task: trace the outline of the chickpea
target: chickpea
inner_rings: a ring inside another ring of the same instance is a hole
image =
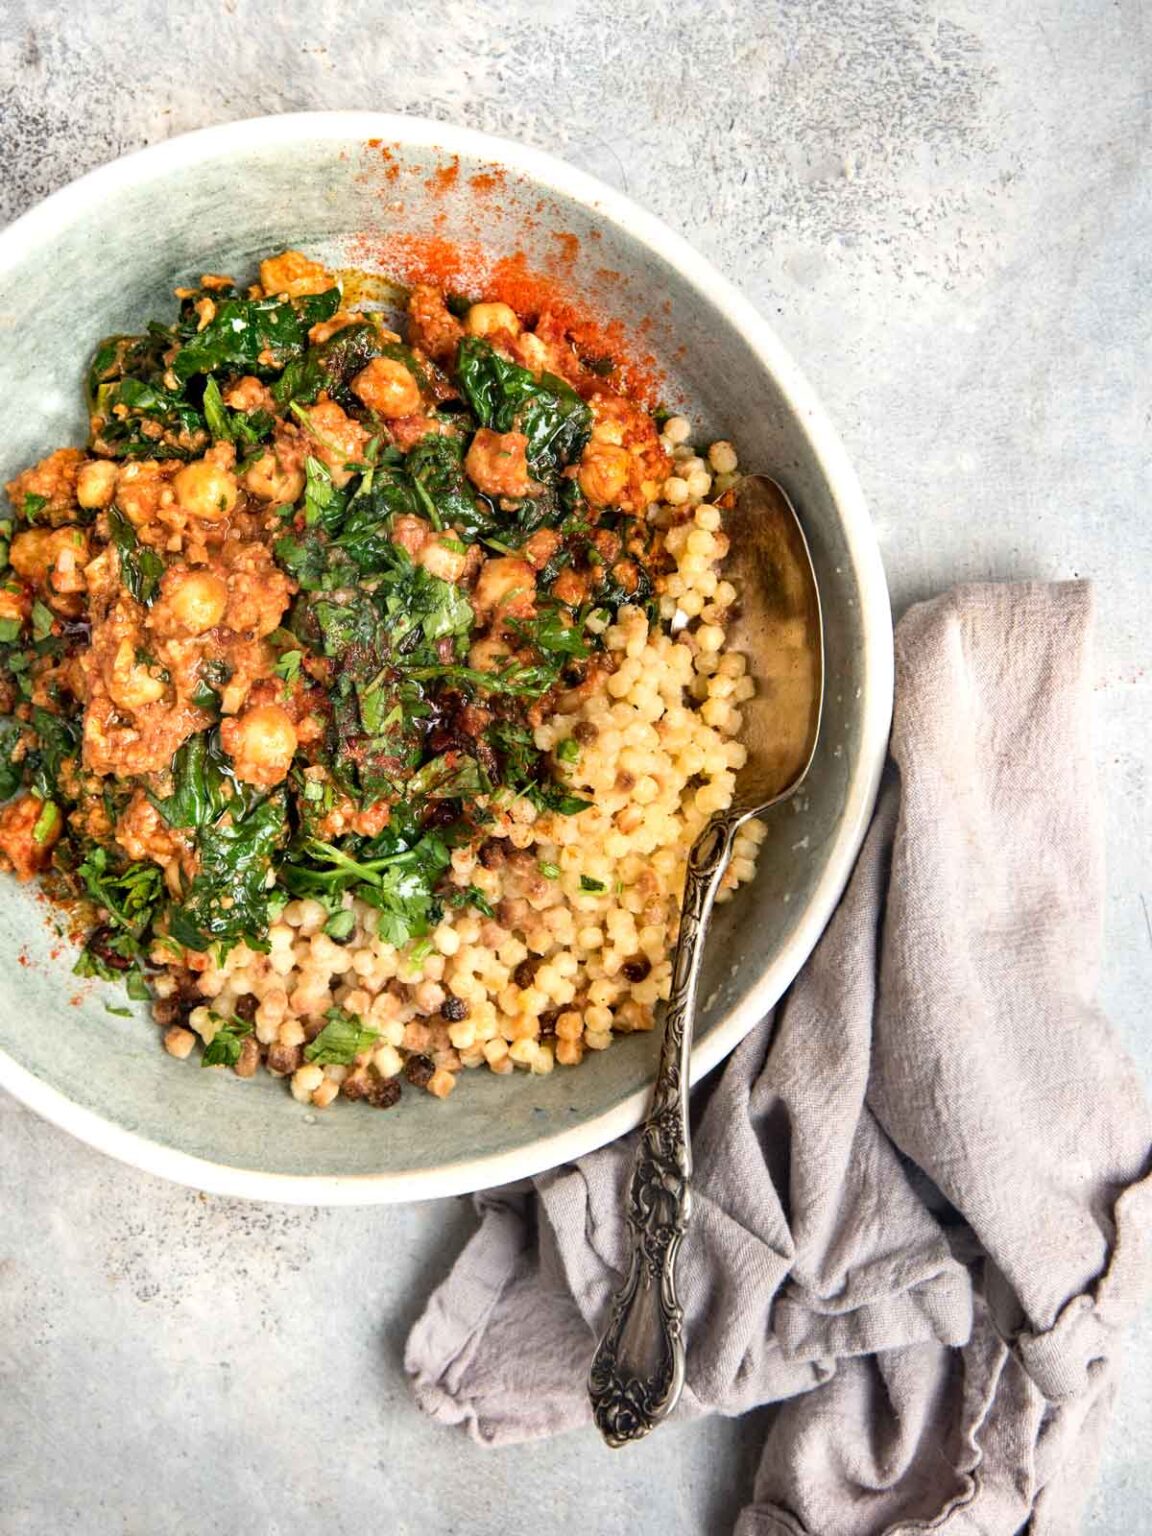
[[[199,636],[220,623],[227,607],[229,595],[227,583],[221,576],[210,571],[176,568],[167,572],[161,583],[161,594],[149,617],[150,626],[159,633]]]
[[[547,345],[535,332],[525,331],[519,336],[515,349],[518,361],[536,374],[549,369],[553,362]]]
[[[206,458],[184,466],[174,477],[172,483],[178,505],[188,515],[206,520],[216,520],[233,511],[238,495],[238,483],[233,472]]]
[[[25,590],[17,586],[7,585],[0,586],[0,620],[24,622],[30,610],[31,604],[28,594]]]
[[[305,473],[302,468],[285,468],[273,452],[266,452],[250,465],[244,476],[244,486],[249,493],[261,499],[283,505],[293,505],[303,493],[305,485]]]
[[[244,375],[225,392],[223,397],[226,404],[233,409],[247,413],[260,409],[274,409],[274,401],[268,388],[256,377],[249,375]]]
[[[511,655],[511,651],[507,642],[497,636],[486,636],[474,642],[469,650],[468,663],[470,668],[480,671],[495,671],[500,669]]]
[[[54,819],[50,811],[45,817],[45,803],[36,794],[23,794],[0,810],[0,853],[8,862],[21,880],[27,880],[45,868],[50,861],[52,849],[63,829],[63,822],[58,812]]]
[[[468,550],[454,549],[434,537],[423,548],[417,558],[417,563],[424,567],[430,574],[448,582],[457,582],[463,574],[468,561]]]
[[[468,334],[478,337],[486,337],[503,332],[515,337],[520,334],[521,326],[518,318],[510,306],[503,303],[494,302],[473,304],[469,309],[465,318],[465,328]]]
[[[287,250],[260,263],[260,283],[266,293],[301,297],[326,292],[336,284],[322,265],[293,250]]]
[[[70,526],[52,530],[30,529],[22,532],[13,539],[10,551],[11,566],[21,577],[50,591],[64,594],[83,591],[86,586],[83,571],[89,556],[87,536],[80,530]]]
[[[617,502],[628,485],[631,459],[626,448],[608,443],[593,441],[587,445],[582,456],[578,474],[579,486],[587,500],[595,506],[610,506]]]
[[[391,540],[410,555],[414,562],[418,562],[421,553],[433,538],[431,526],[423,519],[411,514],[402,514],[395,519],[391,533]]]
[[[512,432],[502,434],[482,427],[475,435],[465,458],[465,471],[477,488],[486,494],[497,497],[522,497],[528,495],[534,487],[529,473],[526,455],[527,439],[522,433]]]
[[[170,505],[173,499],[171,480],[174,466],[170,463],[135,460],[121,466],[117,472],[114,500],[117,507],[137,529],[157,519],[162,508]]]
[[[196,1035],[188,1030],[178,1026],[172,1026],[166,1030],[163,1039],[164,1046],[167,1052],[178,1059],[185,1059],[191,1054],[196,1042]]]
[[[523,547],[523,554],[536,571],[542,570],[558,551],[563,541],[561,535],[557,530],[549,528],[541,528],[529,536]]]
[[[473,604],[478,613],[498,612],[506,618],[527,618],[535,612],[535,573],[527,561],[511,557],[497,557],[486,560],[481,570],[473,596]]]
[[[419,386],[411,371],[399,360],[383,357],[376,357],[352,379],[350,388],[369,408],[386,419],[394,419],[416,414],[421,410],[422,401]]]
[[[588,596],[589,580],[586,574],[574,571],[570,568],[565,568],[559,572],[552,588],[552,594],[557,601],[575,607],[584,602]]]
[[[149,671],[145,663],[137,661],[135,648],[131,639],[125,638],[118,647],[107,680],[108,692],[116,706],[129,711],[135,711],[160,699],[165,691],[165,683]]]
[[[237,778],[260,788],[271,788],[286,777],[298,744],[297,732],[289,713],[278,704],[263,704],[249,709],[239,719],[226,719],[221,728],[221,741],[225,751],[232,757]]]
[[[12,541],[10,548],[10,563],[18,575],[33,583],[43,584],[53,564],[55,540],[52,531],[33,528],[17,534]]]
[[[368,431],[345,413],[334,400],[321,400],[308,411],[311,452],[329,468],[334,484],[341,487],[349,481],[353,472],[347,466],[360,460],[370,436]]]
[[[89,510],[104,509],[112,503],[118,470],[115,463],[108,460],[94,460],[84,464],[79,471],[76,486],[76,498],[81,507]]]

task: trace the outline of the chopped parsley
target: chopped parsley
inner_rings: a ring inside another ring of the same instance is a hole
[[[379,1038],[377,1032],[363,1028],[360,1020],[338,1007],[332,1007],[325,1015],[327,1022],[316,1037],[304,1050],[305,1059],[318,1065],[351,1066],[358,1054],[367,1049]]]
[[[253,1032],[253,1024],[239,1019],[231,1019],[217,1027],[212,1039],[205,1045],[201,1060],[201,1067],[223,1066],[231,1068],[236,1066],[242,1054],[244,1039]]]

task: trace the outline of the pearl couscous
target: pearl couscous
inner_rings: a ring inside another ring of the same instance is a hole
[[[59,450],[13,481],[1,597],[0,860],[22,878],[40,877],[88,920],[79,974],[126,978],[131,995],[151,998],[167,1052],[250,1077],[262,1066],[315,1108],[344,1097],[387,1108],[408,1084],[446,1098],[465,1067],[545,1075],[652,1023],[667,995],[687,851],[710,816],[730,805],[742,761],[741,706],[755,691],[743,656],[726,648],[726,620],[738,595],[724,576],[723,508],[739,469],[728,441],[697,451],[684,416],[654,417],[548,318],[416,287],[396,332],[375,311],[346,309],[340,286],[317,262],[287,251],[265,260],[248,290],[212,274],[181,290],[178,322],[102,344],[90,367],[91,447]],[[739,834],[720,899],[752,877],[762,829],[753,822]]]

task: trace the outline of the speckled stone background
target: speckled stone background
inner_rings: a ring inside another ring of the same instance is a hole
[[[1150,692],[1145,673],[1152,588],[1152,519],[1148,518],[1152,243],[1152,13],[1143,0],[484,0],[143,3],[89,6],[9,0],[0,9],[0,221],[116,153],[213,121],[305,108],[372,107],[443,116],[551,148],[626,190],[687,235],[750,293],[800,358],[841,428],[873,506],[897,609],[959,578],[1092,575],[1099,582],[1098,751],[1108,812],[1109,886],[1103,1000],[1152,1080],[1152,925],[1140,882],[1148,872]],[[408,1400],[399,1363],[406,1328],[471,1225],[466,1202],[376,1211],[299,1211],[205,1198],[124,1169],[81,1147],[5,1098],[0,1103],[0,1531],[5,1536],[283,1536],[305,1530],[486,1535],[579,1529],[602,1536],[725,1532],[751,1483],[765,1418],[674,1427],[625,1454],[604,1451],[591,1433],[491,1455],[420,1420]],[[1107,1459],[1085,1529],[1100,1536],[1152,1533],[1152,1329],[1146,1320],[1133,1343]]]

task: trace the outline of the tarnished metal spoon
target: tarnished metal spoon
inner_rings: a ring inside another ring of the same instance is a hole
[[[818,588],[805,536],[785,491],[770,478],[752,474],[738,483],[735,506],[724,516],[730,547],[725,573],[737,587],[737,605],[728,629],[728,646],[747,655],[757,694],[742,705],[746,763],[738,772],[733,805],[712,817],[689,854],[678,942],[653,1100],[642,1133],[627,1199],[631,1254],[629,1275],[616,1296],[590,1371],[589,1388],[595,1421],[608,1445],[619,1446],[644,1436],[673,1410],[686,1375],[683,1315],[675,1284],[676,1257],[689,1219],[691,1159],[688,1117],[689,1067],[699,972],[707,923],[738,827],[791,795],[805,778],[815,751],[821,719],[824,681],[823,634]]]

